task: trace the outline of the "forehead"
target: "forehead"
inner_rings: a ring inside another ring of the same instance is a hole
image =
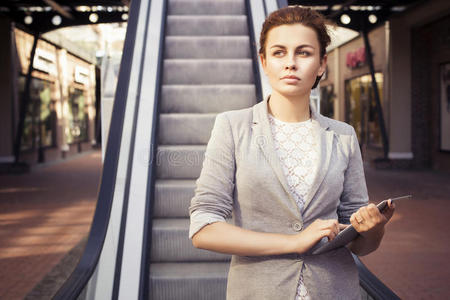
[[[296,46],[300,44],[308,44],[315,47],[319,47],[319,43],[316,32],[312,28],[305,26],[301,24],[286,24],[284,25],[277,26],[269,30],[267,38],[267,47],[269,48],[273,45]]]

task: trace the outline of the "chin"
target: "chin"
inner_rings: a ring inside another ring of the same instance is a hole
[[[293,88],[286,87],[282,87],[284,88],[276,89],[277,93],[286,97],[300,97],[310,93],[311,91],[311,89],[305,90],[304,88],[292,87]]]

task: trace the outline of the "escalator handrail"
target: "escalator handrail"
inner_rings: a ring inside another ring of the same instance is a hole
[[[250,0],[245,0],[247,19],[248,26],[249,30],[250,46],[250,51],[252,55],[252,67],[255,80],[255,86],[257,103],[258,102],[262,101],[263,97],[262,85],[261,81],[261,77],[258,64],[258,53],[257,42],[255,38],[254,27],[251,8],[250,4]]]
[[[121,62],[116,92],[114,100],[106,151],[97,203],[87,243],[79,262],[69,277],[60,288],[53,298],[59,300],[76,299],[81,293],[95,270],[101,254],[109,222],[115,186],[124,118],[128,92],[129,81],[133,57],[133,52],[136,34],[140,4],[140,0],[131,0],[130,14]]]

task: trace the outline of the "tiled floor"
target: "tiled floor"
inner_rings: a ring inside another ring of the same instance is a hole
[[[61,259],[70,250],[88,233],[95,206],[97,191],[101,170],[101,152],[95,151],[64,162],[37,168],[27,175],[0,175],[0,299],[22,299]]]
[[[361,259],[381,280],[398,294],[403,299],[450,299],[450,181],[450,174],[426,171],[415,171],[411,172],[399,171],[385,171],[366,169],[366,178],[371,199],[376,201],[387,198],[407,194],[413,194],[413,199],[397,203],[395,215],[387,225],[385,237],[379,249],[365,257]]]
[[[100,152],[92,152],[65,162],[39,168],[27,175],[0,175],[0,299],[22,299],[61,259],[71,249],[77,244],[88,231],[94,210],[101,169]],[[450,174],[425,171],[383,171],[366,168],[366,176],[370,197],[375,202],[387,198],[407,194],[413,194],[414,198],[398,204],[396,213],[388,225],[383,243],[377,251],[361,259],[374,273],[403,299],[450,299],[450,258]]]

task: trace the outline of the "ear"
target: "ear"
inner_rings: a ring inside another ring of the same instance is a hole
[[[266,60],[262,54],[259,54],[259,56],[264,72],[267,73],[265,72],[266,68]]]
[[[326,71],[327,59],[327,55],[326,53],[322,59],[321,58],[320,66],[318,72],[318,76],[322,76],[325,72]]]

